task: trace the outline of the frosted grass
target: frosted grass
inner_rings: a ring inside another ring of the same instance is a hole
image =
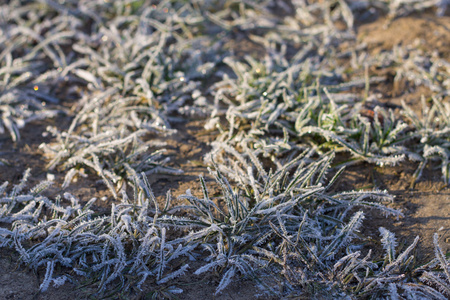
[[[18,251],[21,262],[38,271],[46,269],[40,291],[69,282],[94,286],[99,297],[106,297],[117,291],[137,292],[150,288],[154,297],[168,297],[184,292],[177,285],[178,277],[216,273],[221,279],[214,293],[219,296],[236,278],[252,278],[264,292],[277,297],[308,296],[319,290],[336,298],[357,297],[446,299],[449,295],[449,261],[434,236],[435,258],[424,266],[413,265],[413,251],[420,238],[399,253],[395,235],[380,227],[383,255],[361,247],[368,240],[360,232],[365,225],[366,211],[373,208],[393,218],[404,215],[388,206],[395,199],[384,190],[333,192],[333,186],[348,165],[362,161],[388,167],[409,160],[418,164],[412,186],[430,161],[439,161],[444,183],[449,184],[449,152],[448,61],[408,47],[396,48],[372,58],[356,40],[354,20],[385,12],[389,19],[432,8],[442,16],[449,1],[234,1],[230,0],[208,1],[16,1],[0,6],[0,134],[9,134],[16,143],[20,137],[20,129],[36,119],[50,118],[63,111],[72,120],[68,128],[47,127],[52,142],[40,145],[48,160],[47,170],[58,169],[66,174],[61,189],[67,188],[77,176],[101,179],[115,200],[109,214],[97,214],[96,199],[78,199],[70,194],[43,196],[53,182],[43,182],[27,191],[28,170],[12,189],[7,182],[0,185],[0,221],[9,225],[0,229],[0,246]],[[183,177],[181,170],[170,167],[170,158],[164,155],[166,145],[151,138],[170,139],[176,123],[186,118],[202,118],[207,129],[218,133],[211,150],[204,158],[220,192],[212,197],[202,176],[198,180],[203,196],[197,197],[188,190],[175,203],[168,192],[164,206],[159,204],[146,178],[165,171]],[[395,81],[428,88],[433,94],[431,104],[423,100],[423,114],[419,115],[404,103],[399,114],[380,103],[369,87],[386,79],[368,75],[369,67],[394,67]],[[261,51],[240,55],[245,40]],[[344,152],[352,158],[336,166],[334,158]],[[346,68],[357,74],[345,79]],[[73,103],[71,109],[61,108],[66,101]],[[342,52],[338,46],[345,42],[350,46]]]

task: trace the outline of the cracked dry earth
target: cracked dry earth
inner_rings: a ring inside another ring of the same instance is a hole
[[[415,165],[406,164],[390,168],[382,168],[365,163],[348,168],[335,187],[340,190],[374,188],[385,189],[397,197],[392,207],[401,209],[406,217],[398,219],[386,218],[374,212],[368,215],[364,223],[365,233],[374,238],[371,247],[380,247],[378,227],[383,226],[396,233],[400,244],[410,244],[417,234],[422,238],[415,254],[418,261],[429,259],[433,253],[432,236],[434,232],[440,231],[440,243],[444,251],[450,251],[450,188],[443,186],[440,171],[431,166],[427,168],[422,179],[410,190],[410,184]],[[204,121],[191,119],[180,122],[173,126],[179,131],[166,140],[172,167],[183,169],[184,175],[172,175],[160,174],[148,177],[157,198],[162,201],[169,189],[175,199],[189,188],[193,194],[200,196],[201,192],[197,177],[203,173],[212,194],[218,189],[214,184],[203,161],[204,155],[210,151],[209,142],[213,141],[217,133],[203,129]],[[359,40],[366,43],[370,52],[375,54],[398,45],[410,45],[421,47],[425,51],[438,51],[442,57],[450,58],[450,17],[422,16],[418,15],[393,20],[386,29],[386,20],[382,18],[371,23],[360,25],[357,30]],[[25,127],[21,132],[23,138],[15,144],[5,135],[1,135],[1,152],[13,154],[10,166],[1,166],[0,181],[17,182],[25,169],[30,168],[33,175],[30,184],[34,184],[46,178],[47,174],[45,170],[46,161],[38,147],[50,138],[41,136],[47,126],[57,123],[61,126],[68,126],[69,122],[60,116],[55,119],[36,122]],[[76,287],[67,283],[59,288],[50,287],[46,293],[39,293],[39,283],[42,279],[43,272],[33,273],[17,263],[18,255],[2,248],[0,258],[0,299],[79,299],[89,294],[89,287]],[[181,299],[209,299],[220,279],[214,275],[202,276],[193,275],[182,279],[178,285],[186,291],[178,297]],[[420,94],[429,95],[430,91],[422,88],[410,93],[403,87],[386,80],[373,88],[382,95],[386,103],[399,104],[401,99],[405,99],[412,107],[419,108]],[[78,182],[72,185],[66,190],[84,201],[94,197],[101,198],[108,195],[106,186],[81,177]],[[234,283],[215,299],[253,299],[256,290],[251,281],[243,280]],[[109,197],[99,205],[107,212],[112,201]],[[371,72],[389,76],[391,70],[371,70]],[[56,180],[60,184],[63,180],[64,174],[55,172]],[[56,183],[47,193],[59,193]],[[135,299],[145,299],[147,295],[145,291]]]

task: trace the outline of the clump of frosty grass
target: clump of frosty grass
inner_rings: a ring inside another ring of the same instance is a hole
[[[387,206],[394,198],[383,190],[335,192],[333,187],[347,165],[365,162],[387,167],[409,160],[418,163],[412,185],[430,161],[439,161],[445,185],[449,183],[450,146],[449,61],[403,46],[373,57],[355,40],[354,21],[384,12],[390,19],[416,11],[434,8],[439,15],[445,13],[449,1],[235,1],[231,0],[161,1],[49,1],[13,1],[0,7],[0,133],[8,132],[14,142],[20,139],[19,129],[31,121],[66,113],[71,120],[69,128],[47,127],[53,139],[40,147],[48,157],[48,168],[66,172],[63,189],[69,186],[77,175],[102,180],[115,200],[108,215],[96,212],[96,199],[78,199],[69,193],[52,197],[44,195],[53,182],[43,182],[27,191],[28,170],[18,184],[3,183],[0,187],[0,222],[7,225],[0,228],[0,247],[16,249],[22,262],[35,270],[46,269],[40,291],[69,282],[96,287],[99,298],[144,290],[156,297],[167,298],[184,291],[176,284],[179,277],[216,273],[221,277],[214,294],[221,294],[233,280],[244,277],[255,280],[261,294],[282,297],[310,296],[319,293],[337,298],[447,299],[450,295],[450,262],[440,247],[438,233],[434,237],[435,259],[418,267],[412,253],[420,239],[400,250],[394,234],[385,228],[379,228],[383,255],[363,247],[368,239],[360,233],[367,210],[376,209],[387,216],[400,217],[402,213]],[[157,201],[146,178],[162,172],[176,174],[183,180],[182,170],[170,168],[163,141],[176,132],[174,124],[193,117],[204,119],[206,129],[218,132],[205,160],[220,192],[212,197],[203,177],[199,176],[200,198],[187,191],[174,202],[169,192],[163,205]],[[395,111],[372,94],[370,86],[386,79],[369,75],[369,68],[391,67],[396,71],[395,82],[408,82],[412,88],[426,86],[434,95],[422,101],[423,110],[420,116],[405,103]],[[336,164],[335,156],[347,153],[351,159]],[[252,45],[245,55],[241,53],[247,42]],[[61,105],[67,102],[74,104],[70,110]]]
[[[263,292],[279,296],[298,295],[310,293],[319,288],[338,297],[351,294],[362,297],[370,293],[380,295],[396,293],[412,297],[429,297],[443,299],[448,291],[449,263],[439,246],[437,233],[435,239],[436,258],[424,266],[412,268],[412,251],[420,238],[400,254],[396,254],[396,242],[394,234],[380,227],[382,245],[386,250],[385,260],[371,261],[371,250],[363,259],[358,241],[365,241],[358,232],[362,225],[365,208],[379,209],[387,215],[400,216],[401,212],[383,206],[382,202],[393,201],[392,197],[382,191],[333,193],[329,191],[339,174],[327,182],[323,178],[333,156],[326,156],[318,161],[310,162],[310,153],[303,153],[271,174],[260,174],[248,159],[248,172],[241,175],[242,170],[236,169],[236,175],[242,183],[232,187],[227,179],[218,169],[210,170],[222,192],[219,198],[226,204],[221,208],[210,197],[202,176],[200,180],[204,196],[198,199],[189,192],[179,197],[188,201],[185,205],[173,205],[169,193],[164,208],[159,206],[146,179],[145,173],[137,174],[128,168],[134,196],[130,198],[123,191],[119,203],[112,205],[110,215],[96,216],[93,208],[95,197],[82,206],[78,199],[68,193],[63,198],[50,199],[40,194],[52,183],[44,182],[24,193],[26,181],[30,174],[26,172],[22,181],[8,192],[6,182],[1,187],[1,202],[0,221],[11,224],[11,229],[2,228],[0,232],[0,246],[13,248],[19,252],[22,261],[32,268],[46,267],[45,277],[40,287],[44,292],[50,284],[58,286],[67,281],[78,283],[85,278],[98,287],[98,293],[105,293],[108,285],[115,291],[134,289],[139,290],[148,278],[155,292],[164,295],[181,292],[174,279],[185,274],[190,269],[188,261],[201,261],[204,265],[194,270],[197,275],[214,270],[223,275],[215,293],[220,293],[236,276],[246,276],[255,279]],[[67,273],[55,275],[54,269],[61,265]],[[404,281],[411,274],[419,278],[420,282]],[[176,231],[178,237],[169,234]]]

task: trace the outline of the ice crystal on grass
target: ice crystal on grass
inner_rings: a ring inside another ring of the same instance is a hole
[[[254,42],[264,47],[266,51],[264,58],[259,61],[249,56],[244,57],[236,56],[227,57],[223,61],[231,68],[232,73],[223,73],[222,80],[210,88],[211,93],[215,95],[214,114],[224,115],[228,122],[218,139],[229,143],[229,147],[246,147],[252,149],[263,143],[273,145],[284,136],[284,149],[290,149],[294,143],[298,146],[307,147],[312,144],[322,151],[332,149],[351,153],[353,157],[347,164],[363,161],[384,166],[396,165],[406,160],[421,161],[423,166],[427,158],[420,147],[412,147],[411,142],[415,143],[416,132],[386,105],[369,100],[369,92],[370,84],[382,81],[384,78],[366,75],[348,82],[343,82],[330,54],[337,50],[332,37],[327,39],[309,32],[303,18],[296,25],[287,22],[281,26],[268,30],[253,38]],[[395,50],[365,61],[357,60],[352,62],[353,68],[361,70],[370,66],[389,65],[398,65],[395,82],[405,79],[416,85],[425,85],[440,95],[445,95],[447,77],[442,59],[436,56],[426,56],[410,49],[411,56],[402,55],[404,49]],[[324,27],[316,26],[318,32],[323,32],[326,37],[332,32],[340,32],[340,40],[355,41],[351,31],[354,20],[352,9],[372,4],[339,1],[337,5],[333,5],[331,15],[326,9],[330,3],[326,2],[321,6],[293,3],[294,7],[298,6],[297,13],[301,10],[305,12],[316,11],[310,18],[316,18],[316,23],[326,23]],[[393,16],[437,5],[442,5],[430,1],[426,3],[393,1],[375,3],[377,7],[389,8]],[[304,52],[293,45],[302,31],[301,42],[308,45]],[[349,88],[364,88],[365,98],[347,92]],[[347,29],[339,30],[332,21],[342,19],[348,24]],[[444,158],[443,174],[446,179],[447,168]],[[287,54],[287,49],[295,49],[296,53]],[[443,155],[445,151],[439,150],[439,156]],[[400,7],[408,10],[400,13]],[[433,129],[436,134],[440,131]]]
[[[79,168],[90,168],[97,176],[101,177],[112,193],[117,197],[116,191],[120,188],[122,181],[126,176],[125,164],[131,164],[137,171],[154,172],[165,172],[180,173],[181,171],[165,167],[164,163],[168,161],[161,158],[164,148],[151,152],[152,142],[143,142],[143,136],[149,133],[144,129],[138,129],[129,113],[132,109],[128,110],[129,105],[141,101],[136,99],[109,101],[109,96],[116,90],[112,89],[100,94],[92,102],[88,102],[86,97],[86,104],[75,118],[67,132],[60,132],[55,128],[48,128],[56,137],[56,143],[48,145],[44,144],[41,146],[52,158],[47,167],[51,169],[59,165],[67,171],[64,187],[68,185],[75,174],[86,175]]]
[[[304,78],[300,71],[307,62],[294,58],[290,61],[279,60],[268,54],[265,65],[258,65],[248,58],[248,64],[230,58],[225,61],[234,71],[235,79],[226,75],[221,83],[216,84],[213,90],[220,99],[229,106],[225,114],[229,127],[217,138],[227,143],[223,148],[242,147],[256,150],[262,143],[281,146],[285,149],[276,155],[281,155],[292,149],[313,146],[323,152],[331,149],[337,152],[349,152],[354,158],[342,164],[348,164],[364,161],[382,166],[391,166],[396,165],[408,159],[421,162],[421,166],[431,157],[441,157],[443,161],[442,166],[443,177],[448,182],[447,134],[449,126],[445,115],[448,110],[444,101],[434,97],[431,112],[427,107],[422,117],[417,117],[405,104],[403,112],[415,127],[412,127],[391,109],[387,109],[379,103],[361,100],[356,95],[344,93],[349,84],[321,84]],[[308,76],[320,76],[309,69]],[[368,78],[366,84],[378,78]],[[361,84],[354,81],[356,86]]]
[[[395,257],[395,244],[393,234],[384,229],[380,229],[384,236],[382,240],[383,246],[387,251],[386,257],[390,257],[382,264],[371,261],[371,251],[362,259],[360,251],[354,252],[347,248],[345,253],[340,254],[340,258],[332,260],[335,264],[327,267],[326,263],[317,264],[314,260],[310,263],[302,257],[301,248],[307,246],[300,244],[300,233],[296,236],[289,236],[284,233],[279,233],[287,243],[285,245],[286,249],[278,255],[261,252],[276,263],[282,271],[281,273],[289,284],[285,290],[273,291],[285,296],[290,295],[303,295],[323,289],[324,295],[333,295],[337,298],[343,298],[353,295],[359,298],[366,298],[369,294],[373,297],[395,297],[445,299],[449,282],[440,279],[424,270],[424,267],[416,267],[411,273],[423,273],[421,281],[426,282],[432,286],[416,282],[410,282],[406,280],[406,274],[411,272],[411,262],[413,258],[410,254],[418,242],[418,238],[401,254]],[[392,238],[385,238],[388,234]]]
[[[448,0],[427,0],[423,1],[419,0],[392,0],[383,2],[388,2],[389,16],[393,17],[410,14],[415,11],[420,11],[434,7],[438,9],[437,12],[438,15],[443,15],[446,10],[448,5],[450,4]]]
[[[58,18],[56,14],[45,9],[35,9],[37,2],[26,5],[20,1],[13,1],[0,6],[0,25],[2,33],[0,39],[0,133],[4,133],[5,128],[10,133],[12,140],[17,141],[20,137],[19,129],[31,121],[55,116],[59,112],[55,108],[49,109],[45,105],[55,104],[60,102],[54,91],[61,88],[66,83],[60,70],[72,61],[66,47],[76,35],[76,30],[79,23]],[[52,18],[48,23],[43,21],[47,18]]]
[[[425,102],[425,98],[422,98],[422,116],[420,117],[408,106],[403,101],[404,114],[414,127],[415,131],[411,133],[413,137],[420,140],[416,147],[416,152],[420,154],[422,158],[419,166],[414,175],[414,181],[420,177],[422,169],[429,159],[439,159],[441,162],[442,175],[447,185],[450,179],[449,168],[449,161],[450,141],[449,137],[450,129],[450,108],[449,103],[433,97],[433,102],[430,108]]]
[[[388,198],[386,194],[374,192],[338,194],[328,194],[327,188],[336,178],[332,179],[328,186],[322,186],[325,182],[325,169],[329,168],[330,156],[313,163],[305,152],[291,162],[267,173],[256,166],[262,164],[257,157],[248,158],[244,155],[240,159],[245,169],[236,163],[233,171],[224,168],[224,172],[234,172],[234,176],[241,184],[234,188],[218,168],[212,172],[221,189],[225,210],[210,200],[203,178],[200,179],[203,191],[203,199],[195,197],[188,193],[180,197],[189,201],[190,205],[184,208],[191,210],[189,219],[161,219],[173,226],[189,226],[195,230],[181,239],[187,242],[201,242],[203,248],[209,253],[208,264],[198,269],[196,273],[200,274],[210,270],[222,270],[223,276],[215,293],[220,293],[237,273],[255,278],[260,276],[256,270],[267,267],[270,261],[283,261],[282,257],[286,255],[297,257],[313,272],[316,264],[323,266],[353,240],[364,216],[361,211],[348,219],[347,215],[349,208],[369,206],[373,203],[362,199],[368,198],[381,199]],[[293,236],[297,236],[297,242],[285,244]],[[385,209],[388,213],[399,214],[399,211]],[[336,226],[341,227],[336,232]],[[256,172],[250,171],[253,167]],[[383,206],[377,208],[384,210]]]
[[[221,278],[214,294],[222,294],[234,279],[245,276],[276,297],[310,296],[319,290],[330,297],[448,298],[449,264],[435,236],[435,259],[420,267],[413,266],[412,252],[419,238],[400,252],[394,234],[380,227],[384,259],[361,246],[368,240],[360,232],[369,209],[376,209],[388,216],[401,217],[403,213],[388,206],[395,199],[385,191],[335,191],[334,186],[346,165],[361,161],[390,167],[408,159],[420,163],[414,177],[416,181],[429,160],[439,160],[446,184],[449,180],[449,151],[448,62],[435,54],[428,54],[405,45],[372,57],[356,39],[355,26],[362,17],[384,11],[390,19],[433,7],[442,15],[449,1],[333,1],[240,1],[230,0],[208,1],[14,1],[0,7],[0,132],[8,131],[16,141],[21,127],[33,120],[56,115],[56,109],[46,110],[48,106],[75,99],[71,109],[63,108],[72,119],[70,125],[47,127],[53,140],[41,146],[49,159],[47,168],[66,172],[63,190],[78,176],[102,179],[115,198],[109,214],[97,214],[95,200],[79,199],[67,193],[53,198],[42,193],[52,184],[46,181],[26,191],[27,172],[21,182],[10,189],[7,183],[0,185],[0,221],[11,225],[0,229],[0,246],[15,249],[30,268],[46,272],[39,289],[83,279],[98,287],[98,296],[107,297],[117,291],[151,289],[153,297],[166,297],[183,291],[173,283],[190,271],[198,275],[215,272]],[[173,124],[185,118],[210,116],[204,127],[218,134],[205,160],[220,192],[211,195],[203,175],[199,179],[202,197],[187,190],[174,205],[169,191],[164,207],[160,207],[146,177],[159,172],[182,173],[169,167],[169,157],[165,157],[165,140],[175,132]],[[378,101],[370,87],[387,79],[370,75],[369,70],[388,66],[395,72],[394,88],[405,82],[413,87],[426,86],[433,94],[431,107],[424,100],[422,116],[416,115],[409,106],[397,107]],[[352,158],[336,166],[335,156],[345,151]],[[195,269],[189,268],[188,260],[197,260]]]
[[[5,133],[5,129],[8,131],[13,141],[18,141],[20,138],[20,129],[32,121],[56,116],[58,112],[57,110],[49,110],[44,107],[46,103],[32,95],[32,93],[28,93],[15,90],[17,91],[0,91],[0,112],[1,116],[0,123],[0,134]]]
[[[74,270],[77,274],[91,279],[97,284],[99,292],[104,292],[107,286],[119,284],[119,288],[129,287],[136,284],[138,289],[149,275],[157,285],[163,285],[184,274],[189,267],[187,264],[178,265],[177,260],[188,255],[196,245],[183,245],[167,238],[166,229],[152,222],[147,197],[140,206],[136,199],[130,200],[122,199],[121,204],[113,205],[110,216],[94,216],[94,212],[91,208],[95,201],[95,197],[84,206],[79,205],[79,200],[68,194],[64,195],[72,204],[64,207],[60,202],[32,193],[18,194],[25,184],[20,184],[1,199],[2,207],[9,204],[15,212],[13,218],[1,220],[12,224],[12,230],[1,229],[1,247],[15,247],[21,255],[21,259],[33,269],[46,265],[45,277],[40,288],[45,291],[51,283],[60,284],[64,278],[73,282],[78,280],[68,273],[57,278],[53,275],[56,264]],[[53,213],[50,219],[43,209],[43,206]],[[22,207],[28,207],[27,211],[18,210]],[[141,187],[137,187],[140,193],[145,193]],[[36,218],[26,218],[32,214]]]
[[[216,63],[212,52],[198,50],[207,45],[211,46],[214,51],[218,46],[199,35],[202,15],[189,4],[175,3],[162,3],[154,7],[137,3],[131,11],[121,2],[114,5],[93,2],[91,7],[99,15],[92,14],[85,3],[80,3],[77,12],[93,19],[92,29],[96,34],[80,34],[70,47],[77,58],[73,63],[62,66],[62,73],[74,79],[83,90],[81,99],[74,110],[75,116],[68,130],[53,128],[48,129],[57,138],[53,143],[42,146],[50,157],[49,169],[59,166],[67,172],[64,186],[68,185],[76,174],[85,176],[84,168],[89,169],[98,175],[116,197],[125,175],[125,164],[129,164],[139,172],[168,172],[178,174],[182,171],[169,168],[164,165],[170,159],[163,156],[164,144],[148,141],[150,135],[158,135],[163,138],[174,132],[171,123],[173,113],[179,111],[197,90],[202,79],[207,76]],[[172,13],[178,17],[169,17]]]

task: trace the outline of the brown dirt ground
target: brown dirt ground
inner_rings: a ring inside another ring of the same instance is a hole
[[[409,163],[393,168],[381,168],[366,164],[350,167],[339,181],[339,189],[385,189],[397,197],[392,207],[401,209],[406,216],[398,219],[387,218],[376,212],[370,212],[365,221],[364,233],[372,236],[374,241],[372,246],[379,247],[379,236],[378,227],[383,226],[396,233],[400,243],[411,243],[416,235],[421,236],[421,241],[416,253],[419,261],[423,261],[433,256],[432,234],[439,231],[440,235],[440,243],[446,253],[450,250],[450,189],[443,187],[440,171],[433,167],[426,169],[422,178],[413,189],[409,189],[412,174],[417,166]],[[426,51],[437,50],[442,57],[448,59],[450,55],[450,17],[419,16],[399,18],[388,23],[386,19],[381,18],[371,23],[362,25],[357,28],[358,40],[367,43],[369,52],[374,54],[391,49],[396,45],[409,45],[415,43]],[[176,125],[177,133],[167,141],[170,155],[173,159],[172,166],[183,169],[186,173],[180,176],[172,175],[159,175],[150,176],[149,180],[158,198],[162,199],[169,189],[175,198],[190,189],[195,196],[201,192],[197,175],[204,174],[212,192],[216,189],[202,161],[202,156],[209,151],[208,143],[214,139],[214,133],[203,130],[202,121],[188,120]],[[31,168],[33,176],[29,183],[37,183],[46,178],[47,172],[44,167],[46,163],[38,147],[40,143],[50,141],[41,135],[47,125],[67,126],[69,121],[61,117],[54,120],[40,121],[29,125],[21,131],[22,140],[13,144],[7,136],[0,136],[0,145],[3,158],[8,157],[11,166],[1,166],[0,181],[17,182],[26,168]],[[57,289],[52,287],[45,293],[39,293],[39,285],[43,272],[36,274],[17,264],[18,255],[2,248],[0,252],[0,299],[88,299],[91,292],[87,287],[77,288],[71,284],[66,284]],[[200,276],[192,275],[183,277],[177,285],[185,290],[178,299],[211,299],[220,277],[214,275]],[[390,103],[399,104],[399,99],[405,99],[413,105],[418,102],[421,94],[429,95],[430,92],[422,88],[411,91],[394,90],[392,82],[387,81],[373,88],[383,94],[383,100]],[[86,201],[93,197],[102,197],[109,194],[105,187],[91,180],[83,178],[65,190]],[[215,299],[253,299],[256,289],[252,281],[242,279],[231,285]],[[128,299],[150,299],[149,290],[137,296],[116,295],[115,298]],[[62,183],[63,173],[52,171],[58,183]],[[99,205],[107,212],[108,207],[113,200],[108,200]],[[375,75],[388,74],[393,70],[371,71]],[[57,183],[48,193],[52,195],[59,192]]]

